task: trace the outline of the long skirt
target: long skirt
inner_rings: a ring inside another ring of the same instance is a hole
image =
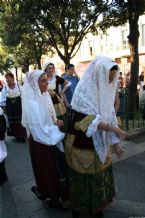
[[[72,209],[83,213],[91,213],[95,214],[102,211],[109,203],[111,203],[115,195],[115,191],[113,175],[112,170],[112,165],[111,165],[104,170],[97,173],[93,175],[87,174],[89,175],[83,174],[81,174],[71,169],[69,169],[69,192]]]
[[[25,138],[26,136],[26,131],[24,127],[22,127],[21,123],[22,111],[21,102],[21,98],[19,95],[18,97],[12,98],[7,98],[6,103],[6,109],[8,120],[9,126],[9,130],[8,135],[15,136],[17,138]]]
[[[67,198],[68,193],[67,184],[67,168],[65,162],[64,153],[58,150],[59,149],[55,146],[50,146],[44,145],[33,140],[32,136],[30,136],[29,143],[30,152],[32,165],[35,178],[39,193],[45,197],[52,198],[50,199],[56,200],[59,198],[63,199],[61,200],[66,200]]]

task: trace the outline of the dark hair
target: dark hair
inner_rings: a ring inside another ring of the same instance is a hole
[[[49,65],[52,65],[54,67],[56,66],[52,63],[49,63],[45,69],[45,71],[44,69],[45,73]]]
[[[143,87],[143,90],[145,90],[145,84]]]
[[[14,79],[14,75],[10,72],[8,72],[7,74],[6,72],[5,78],[7,77],[11,77],[9,78]]]
[[[114,65],[110,70],[110,71],[115,70],[119,70],[119,69],[118,65]]]
[[[47,66],[48,68],[49,65],[53,65],[54,67],[54,64],[53,63],[49,63]]]
[[[73,64],[69,64],[67,67],[67,71],[68,70],[73,67],[74,69],[74,65]]]

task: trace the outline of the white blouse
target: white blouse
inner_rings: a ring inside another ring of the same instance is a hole
[[[42,144],[49,145],[47,146],[52,146],[56,145],[59,149],[59,150],[64,151],[62,142],[60,141],[64,139],[65,134],[61,132],[60,131],[58,127],[59,126],[54,125],[50,126],[46,124],[47,125],[35,124],[30,124],[29,126],[31,134],[32,134],[34,141],[38,142]]]
[[[6,104],[6,101],[7,97],[10,98],[14,98],[20,96],[21,96],[21,86],[17,83],[15,83],[15,87],[12,89],[8,87],[10,86],[6,85],[4,86],[1,93],[0,105],[3,106],[7,105]]]

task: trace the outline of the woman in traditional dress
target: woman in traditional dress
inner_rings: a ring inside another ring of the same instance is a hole
[[[63,119],[65,121],[66,106],[68,106],[69,105],[67,101],[64,93],[71,84],[69,81],[65,80],[57,75],[56,76],[55,68],[54,64],[49,62],[43,66],[43,70],[47,73],[48,81],[48,90],[52,99],[54,106],[56,112],[57,118]],[[63,85],[64,87],[61,91],[61,87]]]
[[[32,190],[36,195],[39,199],[44,200],[50,198],[51,205],[63,208],[62,203],[66,200],[67,196],[66,175],[66,169],[64,155],[63,145],[61,141],[64,137],[64,133],[60,132],[59,127],[63,126],[63,121],[57,120],[53,104],[50,96],[48,92],[48,84],[47,75],[44,71],[40,70],[35,70],[35,71],[27,73],[22,92],[22,125],[26,128],[29,139],[29,145],[32,165],[36,182],[36,186],[32,186]]]
[[[0,108],[0,152],[0,157],[4,156],[6,157],[7,152],[6,151],[6,146],[4,141],[5,137],[6,129],[6,122],[2,108]],[[1,185],[5,182],[7,181],[7,176],[5,166],[5,157],[3,160],[3,157],[1,162],[1,157],[0,159],[0,185]],[[1,153],[2,152],[4,152],[4,154]],[[5,151],[4,149],[5,147]]]
[[[66,160],[69,167],[69,190],[70,200],[73,211],[73,217],[79,217],[79,213],[91,213],[96,214],[96,217],[104,217],[102,212],[104,207],[111,203],[115,195],[115,191],[112,170],[112,160],[110,148],[110,145],[113,145],[113,148],[118,157],[122,157],[123,151],[119,143],[120,139],[125,137],[124,132],[118,128],[114,105],[118,76],[118,66],[112,59],[105,57],[97,57],[89,66],[79,82],[77,86],[71,103],[72,107],[72,112],[68,132],[65,143]]]
[[[21,86],[15,81],[14,80],[14,75],[10,72],[5,75],[5,76],[7,84],[3,87],[2,92],[2,99],[1,106],[6,107],[6,113],[8,118],[8,122],[9,126],[7,134],[11,136],[15,136],[18,142],[19,141],[25,141],[26,133],[26,131],[24,127],[22,127],[21,122],[22,113],[21,102]]]

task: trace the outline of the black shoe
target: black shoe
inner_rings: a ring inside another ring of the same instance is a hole
[[[11,129],[9,127],[7,130],[7,136],[14,136],[14,135]]]
[[[19,142],[20,142],[20,138],[16,137],[16,141]]]
[[[24,137],[23,139],[22,137],[21,142],[25,143],[25,141],[26,141]]]
[[[8,179],[7,174],[4,178],[0,179],[0,186],[4,184]]]
[[[43,201],[46,200],[46,197],[42,195],[38,192],[38,190],[37,186],[33,186],[32,188],[31,186],[31,191],[36,195],[38,199]]]
[[[98,214],[97,212],[97,218],[104,218],[104,216],[103,212],[99,212]]]
[[[69,210],[68,209],[67,207],[64,207],[63,203],[62,205],[60,201],[55,201],[55,202],[51,200],[48,201],[48,205],[50,208],[54,208],[65,212]]]
[[[76,211],[73,210],[72,213],[72,218],[79,218],[80,217],[80,213]]]

